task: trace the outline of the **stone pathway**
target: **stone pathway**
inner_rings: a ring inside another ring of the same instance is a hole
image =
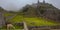
[[[27,23],[23,21],[24,25],[24,30],[28,30],[28,28],[26,24]]]

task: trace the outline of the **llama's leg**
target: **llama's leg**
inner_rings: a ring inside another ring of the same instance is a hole
[[[9,26],[7,26],[7,30],[9,30]]]

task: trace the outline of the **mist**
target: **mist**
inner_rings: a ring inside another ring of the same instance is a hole
[[[16,11],[20,9],[26,5],[28,4],[37,3],[37,0],[0,0],[0,6],[5,9],[9,11]],[[47,4],[48,3],[55,5],[54,6],[60,9],[60,1],[59,3],[60,0],[45,0]],[[43,0],[40,0],[41,3]]]

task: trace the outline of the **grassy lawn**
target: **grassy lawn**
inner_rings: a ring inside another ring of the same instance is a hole
[[[18,22],[22,22],[24,20],[27,24],[29,26],[52,26],[57,25],[57,23],[52,21],[47,21],[47,19],[42,18],[38,17],[40,18],[36,17],[29,18],[25,17],[24,17],[20,15],[16,15],[15,17],[10,20],[10,21],[14,23]]]
[[[8,20],[8,21],[13,23],[14,24],[14,23],[19,22],[25,21],[28,26],[51,26],[58,25],[56,22],[52,21],[47,21],[47,19],[39,17],[24,17],[21,15],[17,15],[11,19]],[[16,29],[21,30],[19,29],[24,27],[20,26],[22,27],[14,25],[15,27]],[[14,14],[10,14],[8,13],[3,16],[7,17],[5,16],[10,16]],[[4,30],[4,29],[3,28],[3,30]]]
[[[51,21],[47,21],[46,19],[40,18],[25,18],[26,23],[30,26],[49,26],[56,25],[56,23]]]
[[[12,13],[4,13],[4,15],[5,17],[13,15]]]

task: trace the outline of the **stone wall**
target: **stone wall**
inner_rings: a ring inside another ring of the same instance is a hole
[[[31,27],[30,25],[29,30],[60,30],[60,26],[56,25],[58,26],[38,26],[40,27],[33,26]]]
[[[5,23],[4,17],[2,12],[0,12],[0,27],[1,27],[6,24]]]

